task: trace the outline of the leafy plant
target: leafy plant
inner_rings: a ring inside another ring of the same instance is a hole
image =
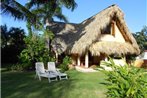
[[[37,62],[42,62],[47,63],[49,61],[54,61],[54,55],[51,53],[50,53],[48,48],[46,48],[44,38],[42,36],[38,36],[37,33],[35,36],[35,34],[31,37],[27,37],[25,40],[26,45],[26,49],[23,50],[20,55],[20,58],[23,63],[27,63],[31,65],[30,66],[34,65],[36,61]]]
[[[5,66],[7,70],[14,71],[21,71],[25,70],[28,66],[27,64],[17,63],[15,64],[8,64]]]
[[[106,82],[102,84],[106,85],[108,90],[107,93],[106,92],[108,98],[147,98],[147,78],[146,80],[147,76],[146,77],[147,73],[143,70],[138,68],[133,67],[129,67],[129,65],[127,64],[124,66],[120,66],[116,65],[112,59],[110,59],[110,62],[105,62],[105,65],[110,67],[114,70],[110,71],[103,70],[101,71],[107,75],[107,77]]]
[[[5,64],[13,63],[13,64],[18,62],[19,60],[18,56],[23,49],[24,49],[25,43],[23,39],[25,38],[25,33],[23,29],[19,28],[12,27],[8,29],[7,25],[2,25],[0,26],[1,32],[1,36],[0,34],[1,38],[0,40],[1,46],[1,58],[2,56],[1,61],[2,65]]]
[[[137,32],[133,34],[141,50],[141,52],[142,52],[147,49],[147,26],[144,26],[142,30],[139,32]]]
[[[65,56],[63,60],[62,64],[60,64],[61,69],[63,72],[68,70],[70,68],[68,66],[71,62],[71,58],[69,56]]]

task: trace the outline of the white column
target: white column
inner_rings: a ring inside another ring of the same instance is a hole
[[[80,61],[80,56],[78,55],[77,62],[77,64],[79,67],[81,62]]]
[[[58,63],[58,53],[55,53],[56,57],[56,63]]]
[[[85,57],[85,67],[88,68],[89,66],[89,61],[88,52],[86,52]]]
[[[108,61],[108,58],[106,56],[104,61]]]

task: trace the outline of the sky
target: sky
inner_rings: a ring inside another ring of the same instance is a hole
[[[145,0],[74,0],[76,1],[78,5],[76,9],[74,11],[68,10],[70,9],[63,8],[63,13],[68,19],[70,23],[79,23],[92,16],[96,14],[102,10],[113,4],[115,4],[119,6],[122,11],[123,11],[125,15],[124,17],[126,22],[129,29],[132,33],[136,32],[141,31],[141,29],[146,25],[147,27],[147,1]],[[14,18],[10,16],[6,15],[2,15],[0,18],[0,25],[4,25],[5,24],[9,27],[19,27],[25,30],[25,32],[27,32],[26,23],[23,21],[14,21]],[[28,0],[16,0],[23,4],[26,4],[24,3]],[[60,21],[56,19],[54,19],[57,21]]]

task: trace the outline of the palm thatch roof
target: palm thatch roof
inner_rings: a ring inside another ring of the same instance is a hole
[[[94,55],[99,55],[99,53],[114,54],[112,53],[125,54],[139,54],[140,51],[135,39],[134,38],[132,34],[130,32],[125,22],[124,18],[124,14],[121,10],[117,5],[113,5],[107,8],[95,15],[87,19],[79,24],[73,24],[59,23],[55,23],[55,26],[51,26],[57,29],[53,30],[56,34],[56,38],[53,40],[52,45],[54,46],[58,44],[62,47],[65,48],[60,50],[60,53],[64,52],[82,55],[83,54],[87,51],[89,51]],[[109,26],[113,19],[116,23],[124,38],[127,43],[109,42],[99,42],[99,38],[102,33],[107,31],[107,30]],[[121,46],[124,48],[119,49],[119,46]]]
[[[116,42],[111,42],[113,41],[108,42],[104,41],[106,42],[97,42],[91,45],[89,49],[92,55],[100,55],[100,53],[103,53],[108,55],[115,54],[121,55],[130,54],[135,54],[137,52],[132,46],[130,43],[126,43]]]
[[[70,53],[69,49],[70,51],[72,47],[75,42],[75,40],[79,39],[80,37],[80,36],[77,32],[79,28],[79,24],[68,23],[56,22],[55,22],[50,29],[51,30],[54,32],[56,37],[54,39],[51,44],[52,44],[52,46],[54,49],[55,50],[59,53],[57,54],[60,54],[64,52]]]

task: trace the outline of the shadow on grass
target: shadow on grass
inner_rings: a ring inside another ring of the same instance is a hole
[[[40,81],[34,77],[35,73],[33,72],[2,72],[2,77],[1,81],[2,85],[2,89],[1,94],[2,98],[38,98],[64,98],[66,96],[68,96],[68,94],[73,87],[74,89],[74,84],[76,80],[74,79],[63,80],[55,82],[48,83],[48,79],[47,78],[43,78],[42,81]],[[64,97],[62,97],[63,95]]]
[[[42,78],[42,81],[40,81],[33,76],[35,76],[35,72],[2,72],[2,76],[1,80],[2,88],[1,94],[2,98],[85,98],[104,98],[103,95],[103,86],[99,85],[98,81],[101,82],[104,80],[100,78],[97,78],[101,76],[101,74],[97,73],[82,73],[75,71],[71,71],[67,72],[70,78],[67,80],[63,80],[49,83],[47,78]],[[102,97],[99,97],[100,96]]]

